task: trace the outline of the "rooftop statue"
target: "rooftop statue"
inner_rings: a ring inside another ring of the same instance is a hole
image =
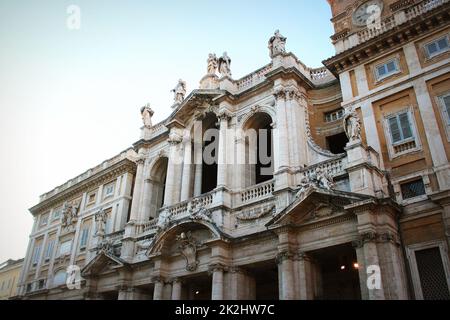
[[[178,103],[182,103],[185,98],[186,92],[186,82],[181,79],[180,79],[177,84],[175,88],[170,92],[173,92],[174,94],[174,102],[180,104]]]
[[[226,76],[231,77],[231,60],[229,56],[228,57],[227,52],[224,52],[222,56],[222,57],[219,58],[218,63],[219,72],[222,76]]]
[[[286,51],[285,47],[287,38],[281,35],[279,31],[280,30],[276,30],[274,34],[275,35],[271,37],[269,41],[268,46],[270,53],[270,57],[273,58],[277,55],[283,53],[287,52]]]
[[[218,65],[218,60],[216,54],[210,53],[208,57],[207,64],[207,71],[208,75],[215,75],[217,71]]]
[[[148,104],[141,108],[141,113],[143,122],[145,127],[152,127],[152,123],[151,119],[154,113],[154,111],[150,108],[150,104]]]

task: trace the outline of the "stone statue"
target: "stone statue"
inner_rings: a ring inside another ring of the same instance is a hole
[[[159,231],[160,230],[165,230],[169,224],[170,222],[170,213],[166,210],[165,210],[161,212],[158,218],[157,224],[156,225]]]
[[[186,92],[186,82],[181,79],[178,82],[178,83],[175,88],[170,92],[173,92],[174,94],[174,102],[180,104],[178,103],[182,103],[185,98]]]
[[[218,67],[218,61],[216,55],[212,53],[210,53],[207,62],[207,71],[208,75],[215,75]]]
[[[283,53],[287,52],[286,51],[285,47],[287,38],[281,35],[279,31],[280,30],[276,30],[274,34],[275,35],[271,37],[269,41],[268,46],[270,53],[270,57],[272,58],[279,54]]]
[[[316,185],[317,183],[318,187],[328,190],[330,190],[334,187],[334,183],[332,178],[329,175],[327,171],[322,169],[321,167],[317,167],[315,173],[316,181]]]
[[[106,227],[107,215],[106,211],[102,209],[95,213],[94,220],[95,218],[96,226],[96,233],[95,235],[100,237],[104,237],[106,231]]]
[[[361,126],[359,118],[355,111],[349,111],[351,112],[347,112],[343,119],[345,132],[350,142],[359,141],[361,140]]]
[[[333,181],[333,178],[329,175],[327,171],[320,167],[318,167],[310,173],[303,176],[298,187],[299,188],[295,196],[297,199],[302,197],[303,195],[308,189],[313,187],[327,190],[331,190],[335,185]]]
[[[152,122],[151,120],[154,113],[154,111],[150,108],[150,104],[148,104],[141,108],[141,113],[143,122],[145,127],[152,127]]]
[[[218,62],[218,66],[219,72],[222,76],[226,76],[231,77],[231,60],[229,56],[228,57],[227,52],[224,52],[221,58],[219,58]]]

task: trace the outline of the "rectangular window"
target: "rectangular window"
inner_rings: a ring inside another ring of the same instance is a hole
[[[33,288],[33,284],[32,283],[28,283],[26,287],[26,292],[31,292]]]
[[[450,46],[449,45],[449,41],[447,36],[437,39],[432,42],[425,45],[426,54],[429,59],[434,57],[449,50]]]
[[[376,69],[376,77],[378,81],[379,81],[394,74],[400,72],[398,60],[397,58],[377,66],[376,65],[375,71]]]
[[[62,213],[62,207],[61,207],[54,209],[52,216],[52,220],[56,220],[60,218]]]
[[[41,216],[40,225],[43,226],[47,225],[49,216],[49,214],[45,214]]]
[[[450,300],[450,293],[441,254],[439,247],[429,248],[430,249],[419,250],[415,252],[415,256],[419,275],[423,298],[425,300]]]
[[[42,244],[38,244],[35,248],[32,261],[33,265],[34,266],[38,264],[39,262],[41,250]]]
[[[95,203],[96,199],[96,192],[91,192],[93,193],[88,194],[87,199],[87,205],[91,205]]]
[[[56,240],[52,239],[48,242],[47,247],[45,253],[45,261],[49,261],[51,258],[53,251]]]
[[[392,143],[395,144],[403,142],[410,139],[414,138],[413,133],[409,112],[406,111],[395,115],[388,118],[388,122],[391,135]]]
[[[80,249],[85,249],[87,245],[89,233],[89,228],[87,227],[83,229],[82,230],[80,241]]]
[[[38,281],[38,290],[44,289],[45,287],[45,283],[46,283],[45,279],[42,279]]]
[[[333,122],[342,119],[344,115],[344,109],[338,109],[340,110],[335,110],[331,112],[325,113],[325,122]]]
[[[70,254],[72,242],[71,240],[67,241],[66,241],[60,244],[59,252],[59,256],[66,255]]]
[[[115,183],[111,183],[109,184],[104,186],[104,198],[110,197],[114,195]]]
[[[400,186],[401,188],[402,198],[405,199],[409,199],[417,197],[426,194],[425,187],[424,183],[422,178],[416,180],[401,184]]]

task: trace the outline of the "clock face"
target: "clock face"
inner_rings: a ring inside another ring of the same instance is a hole
[[[376,18],[377,15],[381,15],[381,13],[383,9],[383,2],[380,0],[369,0],[361,5],[354,11],[353,16],[353,23],[357,26],[366,26],[368,19],[372,17],[372,18]],[[371,21],[375,21],[375,19],[371,19]]]

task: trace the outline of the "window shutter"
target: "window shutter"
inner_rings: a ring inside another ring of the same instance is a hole
[[[395,143],[401,140],[401,139],[400,129],[397,122],[397,117],[392,117],[388,119],[390,131],[391,132],[392,142]]]
[[[402,129],[403,137],[403,139],[407,139],[413,137],[412,131],[411,128],[412,127],[409,118],[409,114],[406,112],[399,115],[400,124]]]
[[[450,95],[443,98],[444,105],[443,108],[443,113],[445,118],[446,124],[450,126]]]

